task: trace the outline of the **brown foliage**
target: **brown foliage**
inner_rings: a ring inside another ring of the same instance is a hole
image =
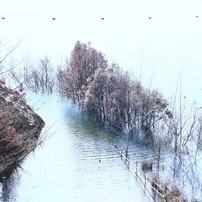
[[[73,100],[80,100],[80,96],[79,93],[82,87],[83,86],[87,85],[87,79],[92,76],[96,69],[102,68],[102,69],[107,67],[107,60],[106,60],[104,55],[93,48],[92,48],[90,43],[86,44],[82,43],[79,40],[75,45],[73,50],[71,54],[70,62],[70,66],[71,70],[69,71],[67,76],[68,82],[66,86],[66,94]]]
[[[158,91],[153,91],[144,89],[137,80],[132,80],[127,72],[122,71],[116,63],[109,66],[107,61],[102,53],[97,51],[93,48],[92,48],[90,43],[85,44],[78,41],[75,45],[70,58],[69,68],[67,71],[63,71],[64,77],[61,77],[61,70],[59,75],[60,80],[66,85],[62,85],[65,90],[63,89],[69,98],[78,103],[86,112],[88,116],[101,123],[105,126],[109,126],[118,131],[129,133],[135,129],[140,130],[145,134],[144,137],[152,136],[154,124],[160,119],[160,115],[167,105],[166,101]]]
[[[1,110],[0,113],[0,156],[3,157],[4,157],[9,154],[14,153],[16,152],[19,147],[19,137],[16,132],[14,126],[13,128],[10,124],[9,115],[8,116],[9,112],[6,110]]]

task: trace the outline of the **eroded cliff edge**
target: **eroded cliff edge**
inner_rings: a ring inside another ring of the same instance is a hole
[[[29,105],[27,105],[18,92],[7,88],[4,84],[0,83],[0,177],[11,171],[12,169],[22,161],[24,157],[36,148],[41,131],[45,124],[41,117],[33,111]]]

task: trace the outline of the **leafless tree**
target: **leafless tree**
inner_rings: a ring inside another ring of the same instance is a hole
[[[40,60],[40,62],[37,67],[33,67],[35,66],[28,64],[30,63],[26,63],[24,69],[23,78],[26,86],[30,89],[37,93],[39,91],[41,91],[43,93],[45,92],[52,93],[56,82],[56,73],[53,68],[50,60],[48,56],[45,56],[44,58]]]

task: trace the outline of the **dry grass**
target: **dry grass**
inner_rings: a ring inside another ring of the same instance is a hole
[[[183,194],[179,187],[176,183],[168,182],[169,181],[163,182],[160,180],[158,175],[154,175],[152,178],[153,181],[151,183],[152,187],[157,190],[157,191],[163,195],[164,199],[164,201],[162,198],[162,201],[167,202],[188,202],[183,195]],[[161,189],[157,186],[160,185],[162,189]]]
[[[20,144],[20,139],[17,133],[16,132],[15,128],[10,125],[9,112],[6,110],[1,110],[0,113],[0,158],[3,159],[8,155],[14,154],[18,149]]]

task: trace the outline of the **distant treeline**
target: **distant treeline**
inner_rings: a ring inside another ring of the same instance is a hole
[[[156,90],[146,89],[141,85],[140,81],[131,78],[128,72],[125,72],[120,68],[118,64],[109,64],[107,60],[103,54],[92,47],[90,43],[86,44],[78,41],[75,45],[71,53],[69,64],[67,69],[59,71],[58,77],[60,85],[64,92],[70,99],[79,104],[83,111],[93,120],[99,123],[105,127],[109,127],[115,129],[116,131],[128,134],[141,136],[141,138],[148,140],[152,140],[155,127],[165,111],[168,104],[167,100],[163,97],[161,93]]]

